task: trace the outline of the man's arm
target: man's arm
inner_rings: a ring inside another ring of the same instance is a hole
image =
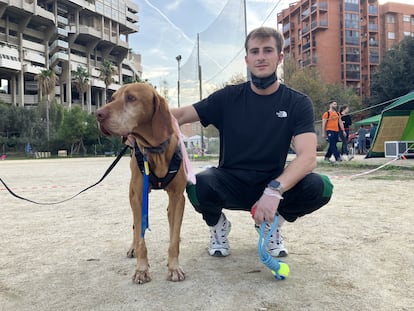
[[[194,105],[188,105],[190,106],[186,106],[179,108],[174,108],[170,110],[173,115],[177,120],[180,126],[181,125],[187,123],[192,123],[198,121],[200,121],[200,119],[197,112],[193,106]]]
[[[316,159],[316,149],[317,141],[315,133],[303,133],[293,138],[293,142],[295,147],[296,157],[286,168],[284,172],[275,180],[279,181],[285,192],[295,186],[298,182],[315,169],[317,164]],[[256,210],[254,216],[254,218],[257,224],[261,224],[265,220],[268,222],[273,222],[275,214],[279,205],[280,199],[275,195],[269,195],[263,194],[262,196],[256,204]]]
[[[324,138],[326,134],[326,127],[327,119],[323,118],[322,119],[322,131],[321,135],[323,139]]]

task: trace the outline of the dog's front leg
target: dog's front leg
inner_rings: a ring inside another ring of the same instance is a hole
[[[185,200],[183,193],[170,193],[169,191],[168,217],[170,229],[170,243],[168,251],[168,272],[167,279],[171,281],[181,281],[185,279],[185,273],[179,264],[179,255],[180,233],[183,217],[184,210]]]
[[[134,165],[132,162],[131,167],[132,168],[131,175],[131,179],[129,192],[130,204],[132,209],[133,215],[134,224],[133,237],[133,244],[128,254],[132,250],[135,254],[137,261],[135,272],[132,278],[134,283],[143,284],[151,281],[149,270],[149,264],[147,254],[147,250],[144,238],[141,237],[142,206],[142,175],[138,169],[134,169]]]

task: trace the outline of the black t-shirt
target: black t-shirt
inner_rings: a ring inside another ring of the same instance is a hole
[[[351,116],[349,115],[343,115],[341,118],[342,121],[345,129],[349,129],[352,124]]]
[[[251,90],[250,81],[242,84],[227,86],[194,105],[203,126],[214,125],[220,132],[220,154],[219,167],[230,169],[237,169],[273,173],[277,176],[284,168],[292,137],[307,132],[315,132],[314,125],[314,115],[312,103],[308,97],[282,84],[274,94],[264,96],[256,94]]]

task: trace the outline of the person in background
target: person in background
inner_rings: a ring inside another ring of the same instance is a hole
[[[341,131],[339,131],[339,135],[340,139],[342,142],[341,152],[341,156],[347,155],[346,156],[348,161],[353,159],[353,155],[351,154],[350,156],[348,147],[349,137],[350,127],[352,124],[352,120],[350,115],[349,114],[349,107],[346,105],[344,105],[340,107],[339,111],[345,132]]]
[[[210,241],[208,249],[209,256],[224,257],[230,255],[229,234],[232,225],[223,212],[223,209],[248,211],[252,213],[256,229],[265,222],[265,234],[267,234],[276,216],[278,217],[278,226],[269,239],[266,250],[271,256],[280,257],[289,255],[287,249],[282,242],[281,227],[284,221],[293,222],[298,218],[311,213],[328,203],[331,197],[333,186],[328,177],[313,172],[316,166],[316,150],[317,140],[314,127],[314,112],[312,103],[309,97],[280,83],[276,75],[277,68],[283,61],[282,49],[284,45],[283,35],[274,28],[260,27],[250,32],[245,41],[245,62],[251,74],[251,80],[237,85],[229,85],[213,93],[206,98],[192,105],[171,109],[172,113],[180,125],[200,121],[203,126],[213,125],[219,130],[220,144],[219,167],[209,167],[196,175],[196,183],[187,185],[188,197],[196,211],[200,213],[210,230]],[[292,141],[295,148],[296,157],[286,167],[286,160]]]
[[[371,123],[371,125],[369,133],[371,144],[372,146],[373,139],[374,139],[377,128],[376,124],[375,123]]]
[[[327,137],[329,144],[328,149],[325,155],[325,160],[329,162],[331,157],[333,154],[337,162],[343,161],[337,148],[337,144],[339,137],[339,131],[341,131],[345,136],[345,132],[343,124],[340,120],[340,115],[337,111],[337,106],[338,106],[336,101],[333,100],[329,102],[329,110],[325,112],[322,116],[322,136],[323,138]]]
[[[365,154],[366,148],[366,137],[367,131],[364,126],[365,125],[360,125],[360,127],[357,132],[358,136],[358,154]]]

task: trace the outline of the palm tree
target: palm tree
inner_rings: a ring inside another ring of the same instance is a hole
[[[117,74],[117,70],[116,69],[113,65],[111,61],[107,60],[104,60],[100,68],[100,73],[99,78],[104,81],[105,85],[104,102],[105,103],[107,102],[107,98],[108,86],[113,83],[115,82],[113,76]]]
[[[89,75],[85,67],[78,65],[76,71],[72,71],[73,82],[81,98],[81,105],[83,111],[84,109],[84,95],[87,90],[88,90],[89,82]],[[89,102],[88,104],[88,110],[89,114],[91,111]]]
[[[46,112],[47,132],[47,139],[49,142],[50,136],[49,113],[49,96],[54,93],[55,87],[59,79],[55,72],[51,69],[43,69],[39,74],[35,76],[35,81],[36,79],[39,83],[40,94],[42,98],[46,95]]]

